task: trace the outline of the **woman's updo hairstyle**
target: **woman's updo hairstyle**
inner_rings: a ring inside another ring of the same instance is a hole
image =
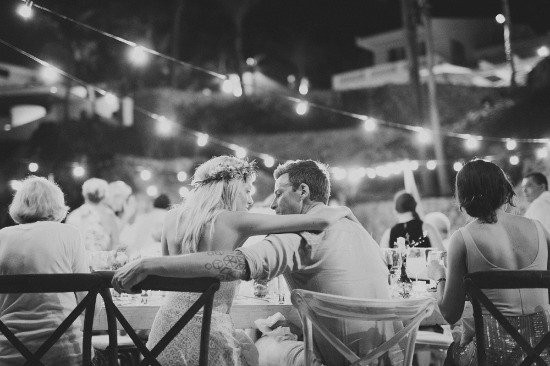
[[[405,191],[400,191],[395,194],[394,199],[394,207],[397,213],[404,213],[411,212],[414,218],[419,220],[419,216],[416,210],[417,202],[413,196]]]
[[[485,223],[493,223],[497,222],[496,210],[506,203],[515,206],[512,201],[515,193],[510,182],[501,168],[494,164],[483,160],[474,160],[469,162],[457,173],[456,180],[456,197],[461,211],[464,209],[469,216],[474,217]]]

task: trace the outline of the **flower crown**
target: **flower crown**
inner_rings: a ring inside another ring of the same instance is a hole
[[[243,161],[238,164],[229,165],[225,164],[221,164],[209,172],[209,173],[204,179],[200,180],[194,180],[192,183],[195,189],[196,188],[207,185],[215,182],[224,181],[228,181],[237,178],[244,180],[247,180],[251,176],[255,174],[257,166],[255,161],[249,162]]]

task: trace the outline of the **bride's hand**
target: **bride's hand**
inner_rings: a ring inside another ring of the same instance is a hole
[[[353,213],[348,207],[342,206],[336,207],[325,207],[318,211],[318,214],[325,219],[331,224],[332,224],[343,218],[347,218],[359,224],[360,223]]]

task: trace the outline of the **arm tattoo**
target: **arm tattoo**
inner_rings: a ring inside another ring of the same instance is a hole
[[[215,277],[222,281],[233,281],[241,279],[248,280],[250,277],[250,269],[243,254],[239,252],[224,253],[222,252],[211,252],[207,254],[216,257],[211,262],[206,264],[205,267],[207,270],[216,272]]]

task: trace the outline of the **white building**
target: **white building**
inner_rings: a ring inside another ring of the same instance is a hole
[[[463,19],[433,18],[432,25],[436,65],[434,71],[438,82],[484,86],[500,86],[509,84],[509,69],[505,59],[503,41],[503,27],[492,19]],[[372,53],[373,57],[373,66],[333,75],[332,86],[334,90],[348,90],[375,87],[387,84],[401,84],[408,83],[409,77],[406,56],[406,39],[403,28],[373,36],[357,38],[356,45]],[[523,81],[526,74],[540,58],[536,53],[536,49],[544,45],[550,46],[549,36],[534,38],[529,26],[514,26],[513,32],[521,39],[513,39],[515,57],[521,55],[517,60],[519,82]],[[417,30],[419,45],[421,77],[425,77],[428,72],[424,69],[426,48],[425,43],[426,33],[423,26],[418,26]],[[478,68],[479,63],[484,68]]]

